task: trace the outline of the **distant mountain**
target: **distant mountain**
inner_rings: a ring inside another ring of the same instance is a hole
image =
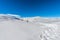
[[[22,17],[18,15],[8,14],[0,14],[0,20],[3,20],[1,19],[6,20],[20,20],[30,22],[48,22],[46,23],[51,22],[49,23],[54,22],[59,22],[60,20],[60,18],[56,17],[58,18],[50,18],[37,16],[33,17]]]

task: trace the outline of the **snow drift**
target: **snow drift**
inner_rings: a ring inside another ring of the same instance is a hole
[[[60,28],[60,18],[47,18],[36,16],[38,17],[22,17],[17,15],[7,14],[0,14],[0,40],[60,40],[60,30],[59,32]]]

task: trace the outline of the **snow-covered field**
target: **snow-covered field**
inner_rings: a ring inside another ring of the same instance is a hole
[[[18,15],[4,14],[0,14],[0,40],[60,40],[60,18],[47,18],[36,16],[38,17],[24,17],[26,18],[22,17],[18,16]]]

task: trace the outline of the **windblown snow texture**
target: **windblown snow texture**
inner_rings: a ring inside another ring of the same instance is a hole
[[[7,14],[0,14],[0,40],[60,40],[60,30],[59,32],[60,28],[60,18],[47,18],[36,16],[38,17],[25,17],[25,18],[17,15]]]

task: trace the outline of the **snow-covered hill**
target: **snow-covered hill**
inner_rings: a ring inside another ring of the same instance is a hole
[[[59,32],[60,28],[60,18],[47,18],[36,16],[38,17],[21,17],[17,15],[7,14],[0,14],[0,40],[60,40],[60,30]]]

